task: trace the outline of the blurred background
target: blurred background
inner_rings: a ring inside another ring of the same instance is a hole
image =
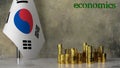
[[[46,42],[45,44],[40,51],[40,57],[43,58],[53,58],[57,57],[57,45],[58,43],[62,43],[64,48],[69,48],[73,47],[78,49],[81,53],[82,51],[82,46],[83,42],[86,42],[91,45],[96,47],[100,45],[103,45],[105,48],[105,52],[107,53],[107,57],[111,58],[120,57],[120,1],[118,0],[77,0],[34,0],[35,2],[36,7],[38,11],[39,16],[43,30],[45,36]],[[16,57],[16,48],[14,44],[2,33],[2,30],[6,20],[7,16],[8,13],[12,3],[12,0],[0,0],[0,57],[3,58],[3,57],[5,58]],[[76,1],[77,3],[84,2],[105,2],[107,1],[111,3],[115,3],[117,4],[117,8],[113,9],[95,9],[97,8],[89,9],[84,8],[80,9],[77,9],[73,8],[73,5]]]

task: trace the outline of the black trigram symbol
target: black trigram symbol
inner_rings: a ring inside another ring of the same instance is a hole
[[[35,31],[35,35],[38,39],[39,37],[39,35],[40,29],[38,25],[36,25]]]
[[[28,3],[28,1],[24,0],[16,0],[18,4],[19,3]]]
[[[32,49],[32,45],[31,42],[32,44],[31,40],[23,40],[23,49],[24,49],[28,50],[26,49],[31,50]]]

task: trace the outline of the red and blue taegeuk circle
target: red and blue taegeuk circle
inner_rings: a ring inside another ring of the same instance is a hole
[[[18,30],[20,30],[22,33],[27,34],[28,34],[32,31],[33,27],[33,20],[32,15],[29,10],[25,9],[21,9],[17,11],[14,18],[14,23]]]

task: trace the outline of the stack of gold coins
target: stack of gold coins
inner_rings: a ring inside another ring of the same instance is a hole
[[[58,44],[58,63],[61,63],[61,59],[62,49],[62,44]]]
[[[77,58],[76,53],[77,50],[75,48],[71,48],[71,64],[76,64],[77,63],[77,59],[76,61]]]
[[[70,62],[71,54],[70,56],[71,52],[70,49],[65,49],[65,64],[70,64]]]
[[[81,55],[83,54],[79,53],[77,55],[78,60],[77,58],[77,63],[80,64],[82,63],[82,59]]]
[[[73,48],[71,48],[71,64],[74,64],[75,63],[74,59],[75,61],[74,57],[75,59],[75,49]]]
[[[65,56],[65,64],[70,64],[70,57],[71,59],[70,54],[66,53]]]
[[[87,59],[87,63],[90,64],[91,64],[93,60],[92,55],[92,46],[88,46]]]
[[[87,60],[88,54],[88,45],[86,45],[86,47],[85,54],[86,54],[85,58],[86,58],[85,62],[88,62],[88,58]]]
[[[88,60],[86,59],[87,53],[86,55],[87,51],[87,43],[85,41],[83,44],[83,50],[81,58],[82,58],[82,62],[84,63]]]
[[[94,62],[98,62],[98,53],[96,49],[95,48],[93,54],[94,52]]]
[[[65,64],[65,55],[64,54],[60,54],[60,64]]]
[[[84,63],[86,62],[86,52],[83,51],[81,55],[82,60],[81,58],[83,64]]]
[[[106,62],[106,53],[103,53],[102,56],[102,63]]]
[[[98,62],[102,62],[102,56],[104,52],[104,47],[103,46],[99,46],[98,49]]]

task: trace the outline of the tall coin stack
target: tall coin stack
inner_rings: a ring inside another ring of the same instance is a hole
[[[63,64],[64,62],[64,54],[61,52],[63,51],[62,44],[58,44],[58,63]]]

